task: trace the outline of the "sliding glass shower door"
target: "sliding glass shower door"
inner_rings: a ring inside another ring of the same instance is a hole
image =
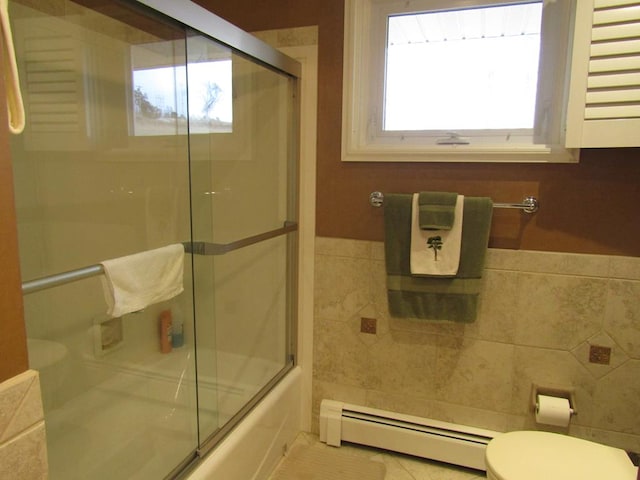
[[[12,139],[12,148],[30,366],[41,374],[51,480],[90,479],[156,479],[170,477],[221,438],[293,363],[296,262],[296,79],[135,2],[121,1],[13,0],[10,9],[27,118],[25,133]],[[59,281],[61,273],[82,271],[101,262],[173,244],[184,245],[184,291],[174,298],[116,318],[107,315],[100,274],[69,283]],[[170,314],[173,324],[169,350],[162,343],[161,319]]]
[[[189,85],[190,148],[192,175],[192,214],[194,242],[208,245],[213,255],[194,255],[195,292],[201,439],[205,438],[227,425],[267,384],[292,362],[291,312],[294,293],[291,278],[295,246],[295,166],[294,79],[253,61],[195,32],[190,32],[187,38],[187,70]]]

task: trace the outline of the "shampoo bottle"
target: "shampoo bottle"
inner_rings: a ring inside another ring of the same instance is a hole
[[[162,353],[168,353],[172,351],[172,315],[170,310],[165,310],[160,313],[159,323],[160,337],[160,349]]]

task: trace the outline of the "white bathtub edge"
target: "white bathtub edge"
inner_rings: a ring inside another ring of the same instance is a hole
[[[301,368],[297,366],[285,376],[276,386],[222,442],[205,457],[195,471],[188,476],[186,480],[210,480],[214,479],[237,480],[266,480],[282,457],[285,446],[291,445],[301,429],[300,395],[301,391]]]

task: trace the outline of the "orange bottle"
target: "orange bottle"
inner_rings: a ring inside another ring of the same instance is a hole
[[[159,321],[160,339],[160,349],[162,353],[170,353],[172,350],[172,317],[171,310],[165,310],[160,313]]]

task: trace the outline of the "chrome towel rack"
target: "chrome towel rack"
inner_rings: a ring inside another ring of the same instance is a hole
[[[528,196],[523,199],[521,203],[494,203],[493,208],[504,208],[519,209],[528,214],[532,214],[538,211],[539,207],[539,202],[536,197]],[[375,191],[370,193],[369,200],[372,207],[381,207],[384,202],[384,193],[377,191]]]

